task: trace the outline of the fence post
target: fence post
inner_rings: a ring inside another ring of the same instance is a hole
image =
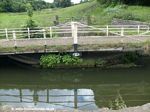
[[[74,40],[74,44],[78,44],[77,29],[77,23],[75,22],[71,22],[72,32],[72,36]]]
[[[106,29],[106,36],[109,36],[109,28],[107,24]]]
[[[50,27],[50,38],[52,38],[52,27]]]
[[[28,29],[28,39],[30,39],[30,28],[26,28]]]
[[[77,53],[78,42],[78,38],[77,31],[78,30],[77,26],[77,22],[71,22],[71,27],[73,40],[74,52]],[[76,55],[76,54],[75,53],[75,55]]]
[[[122,27],[121,30],[121,36],[124,36],[124,27]]]
[[[43,30],[43,36],[45,40],[46,38],[46,33],[44,28]]]
[[[44,28],[43,30],[43,34],[44,40],[44,45],[45,49],[44,49],[46,53],[47,42],[46,39],[46,32]]]
[[[6,27],[5,30],[6,38],[8,41],[8,31]]]
[[[16,37],[16,33],[17,32],[13,31],[13,39],[15,43],[14,42],[15,49],[17,46]]]

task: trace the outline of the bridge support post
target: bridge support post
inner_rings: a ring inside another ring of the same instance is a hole
[[[46,38],[46,33],[44,28],[43,30],[43,36],[45,40]]]
[[[106,36],[109,36],[109,28],[107,24],[106,29]]]
[[[13,31],[13,39],[15,43],[14,44],[15,50],[17,48],[16,35],[15,31]]]
[[[46,37],[46,33],[45,29],[43,29],[43,33],[44,41],[44,50],[45,48],[44,52],[46,52],[47,44]]]
[[[28,32],[28,39],[30,39],[30,30],[31,29],[27,28]]]
[[[5,28],[6,38],[8,41],[8,32],[7,28]]]
[[[72,31],[72,35],[74,42],[73,40],[74,47],[74,51],[77,52],[78,41],[77,32],[77,23],[75,22],[71,22]]]
[[[52,27],[49,28],[50,32],[50,38],[52,38]]]
[[[122,27],[121,30],[121,36],[124,36],[124,27]]]
[[[71,22],[72,34],[73,40],[74,54],[72,55],[77,56],[79,56],[78,49],[78,35],[77,30],[78,30],[77,26],[77,22]]]

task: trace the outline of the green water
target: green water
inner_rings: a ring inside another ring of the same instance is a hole
[[[150,67],[137,68],[127,69],[111,69],[107,70],[93,69],[59,69],[47,70],[37,69],[29,67],[21,67],[14,65],[9,65],[5,66],[1,65],[0,68],[0,105],[8,105],[16,107],[33,107],[38,108],[45,107],[43,108],[62,109],[70,109],[77,108],[83,110],[94,110],[99,108],[108,106],[110,100],[114,100],[119,92],[128,106],[133,106],[142,105],[150,102]]]

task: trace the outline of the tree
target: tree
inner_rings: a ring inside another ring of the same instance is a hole
[[[71,0],[54,0],[54,3],[55,7],[62,7],[63,8],[71,6]]]
[[[17,3],[12,4],[12,10],[13,8],[12,12],[25,12],[26,10],[26,5],[19,2],[15,2]]]
[[[29,2],[26,6],[26,8],[27,14],[29,18],[26,23],[26,26],[25,27],[32,29],[30,28],[34,29],[32,28],[36,27],[38,26],[35,24],[35,20],[34,22],[32,18],[33,16],[33,8],[31,4]]]
[[[2,13],[3,12],[12,12],[12,0],[0,0],[0,5]]]
[[[31,4],[29,2],[26,6],[26,10],[29,17],[32,18],[33,14],[33,8]]]
[[[47,8],[51,8],[52,6],[52,4],[50,3],[48,3],[43,0],[0,0],[0,12],[25,12],[26,10],[26,4],[30,3],[33,8],[33,10],[39,10]]]
[[[131,5],[141,5],[150,6],[150,0],[98,0],[101,4],[105,4],[109,5],[112,4],[116,4],[121,3]]]

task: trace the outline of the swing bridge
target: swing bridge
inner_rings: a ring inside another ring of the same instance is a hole
[[[135,45],[146,42],[150,41],[150,26],[148,25],[107,25],[95,26],[91,26],[77,22],[66,22],[68,23],[58,25],[58,26],[45,27],[29,28],[12,28],[0,29],[0,54],[2,55],[19,54],[34,53],[38,53],[63,52],[73,52],[76,50],[80,52],[97,51],[127,51],[130,49],[125,49],[123,45],[128,44],[135,44]],[[137,50],[138,49],[130,48],[133,50]],[[77,49],[76,47],[72,45],[76,45]]]

